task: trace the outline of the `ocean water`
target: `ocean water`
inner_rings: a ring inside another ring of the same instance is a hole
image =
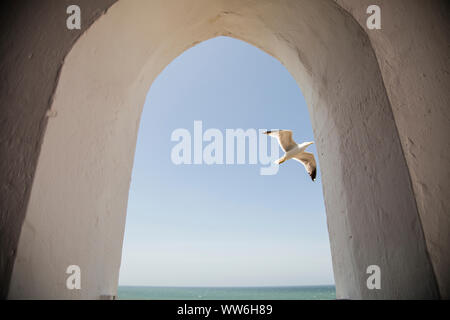
[[[119,286],[118,291],[118,299],[129,300],[131,299],[136,300],[329,300],[336,299],[336,295],[335,286],[297,286],[275,287],[161,287],[139,286]]]

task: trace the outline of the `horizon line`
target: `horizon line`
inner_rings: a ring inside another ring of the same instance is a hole
[[[282,288],[297,287],[308,287],[331,286],[335,286],[335,284],[327,284],[307,285],[265,285],[259,286],[261,285],[239,286],[228,285],[210,286],[197,286],[179,285],[181,286],[173,285],[166,286],[158,285],[137,285],[119,284],[118,287],[142,287],[165,288],[279,288],[284,287]]]

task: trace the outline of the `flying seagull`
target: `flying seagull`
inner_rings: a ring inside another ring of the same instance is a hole
[[[275,161],[275,163],[280,164],[287,160],[292,159],[296,160],[302,163],[313,181],[315,180],[316,176],[316,163],[315,158],[313,154],[305,151],[307,147],[315,142],[305,142],[301,144],[297,144],[293,139],[291,130],[274,130],[265,132],[263,133],[271,136],[277,138],[281,148],[285,151],[285,155],[281,158]]]

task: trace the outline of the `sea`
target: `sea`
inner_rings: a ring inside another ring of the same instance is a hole
[[[119,286],[118,291],[118,299],[125,300],[331,300],[336,299],[336,291],[334,285],[323,285],[321,286],[293,286],[271,287],[164,287],[142,286]]]

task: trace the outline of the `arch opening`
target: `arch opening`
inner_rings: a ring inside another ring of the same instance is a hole
[[[129,196],[118,293],[119,298],[152,298],[158,293],[170,295],[207,298],[233,295],[263,293],[265,298],[301,298],[334,299],[335,293],[320,174],[313,183],[301,164],[291,160],[280,167],[270,164],[282,156],[277,142],[269,140],[258,130],[280,127],[292,129],[298,143],[314,140],[306,104],[296,82],[289,73],[277,60],[247,43],[228,37],[215,37],[187,50],[169,64],[153,83],[147,95],[141,118]],[[235,132],[239,127],[249,134],[245,141],[243,163],[238,164],[237,138],[233,138],[233,160],[228,153],[230,142],[227,132]],[[187,144],[187,156],[182,163],[172,161],[174,147]],[[202,165],[194,163],[199,136],[201,141]],[[171,136],[181,130],[189,135],[181,141],[172,141]],[[196,123],[201,123],[201,133],[195,132]],[[317,156],[314,145],[308,149]],[[210,134],[215,136],[203,142]],[[208,146],[214,146],[212,153]]]

